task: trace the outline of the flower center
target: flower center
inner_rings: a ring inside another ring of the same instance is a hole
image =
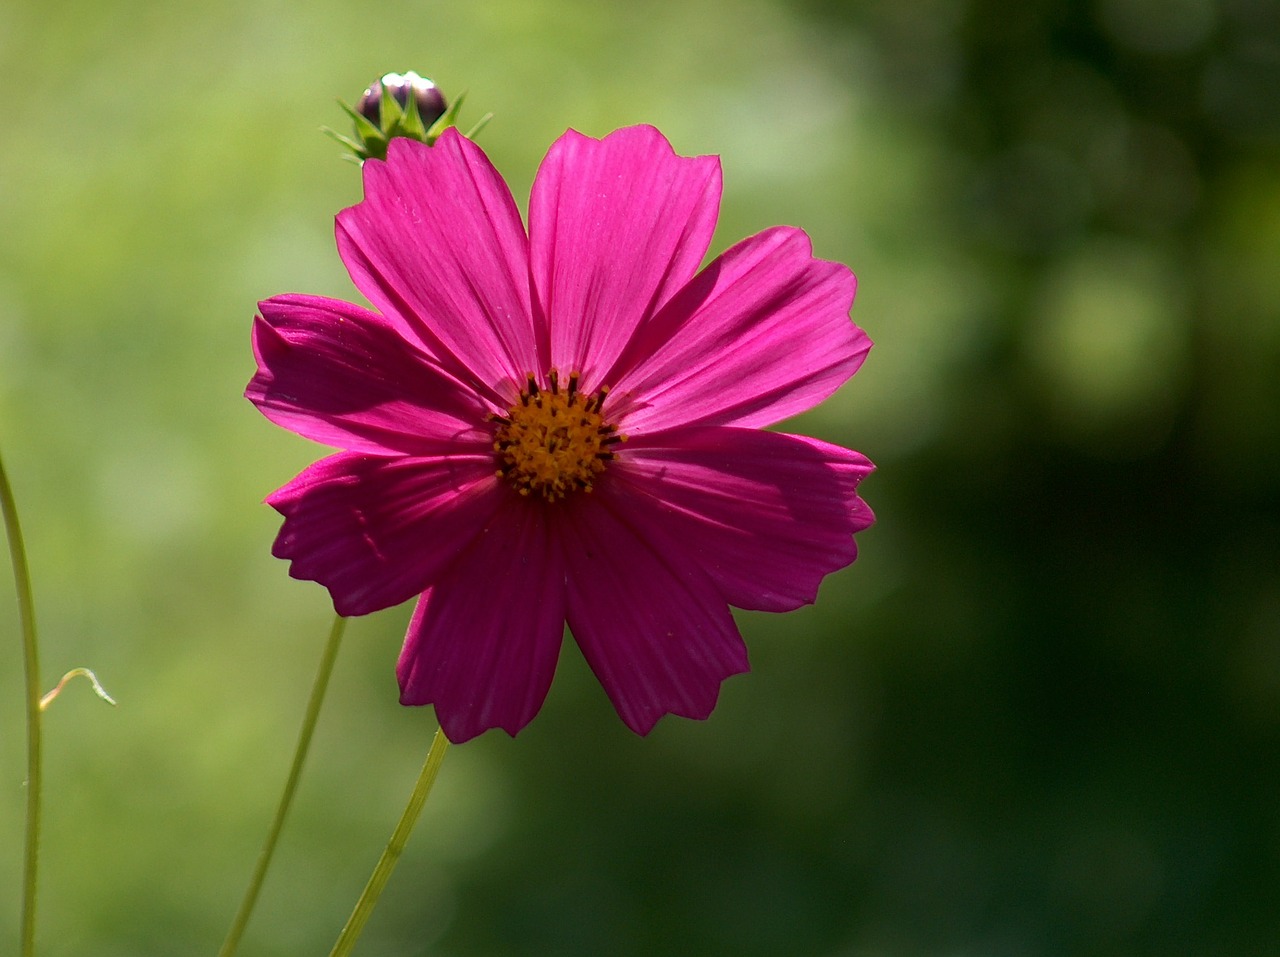
[[[604,421],[601,411],[608,390],[606,386],[588,397],[578,392],[578,373],[570,374],[565,391],[561,391],[557,371],[549,372],[550,391],[541,390],[531,374],[518,400],[504,416],[494,415],[491,420],[498,423],[493,446],[500,459],[498,474],[506,478],[523,497],[535,492],[551,503],[576,490],[591,492],[595,479],[614,456],[612,446],[625,440],[615,426]]]

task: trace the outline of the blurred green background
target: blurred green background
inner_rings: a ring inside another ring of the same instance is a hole
[[[332,214],[359,198],[358,172],[318,130],[382,71],[419,69],[452,96],[469,89],[463,120],[497,114],[480,138],[523,204],[539,158],[567,125],[597,136],[635,121],[660,125],[681,153],[720,153],[727,184],[715,250],[777,222],[805,226],[820,257],[849,262],[862,281],[854,315],[878,343],[862,373],[797,428],[864,450],[880,467],[863,489],[879,516],[854,567],[828,578],[817,606],[786,616],[740,615],[756,670],[728,682],[708,723],[665,719],[647,740],[627,733],[571,643],[543,713],[516,741],[495,732],[451,752],[423,819],[358,952],[369,955],[1072,955],[1273,955],[1280,946],[1280,10],[1271,0],[825,0],[437,3],[237,0],[211,4],[11,0],[0,8],[0,443],[20,500],[37,589],[46,687],[72,666],[92,666],[121,704],[112,710],[74,684],[46,715],[47,796],[40,934],[45,957],[214,954],[230,921],[277,796],[331,615],[325,595],[268,556],[278,520],[260,499],[322,451],[269,425],[243,400],[254,302],[286,290],[354,297],[332,245]],[[392,670],[409,607],[352,622],[291,824],[242,954],[326,954],[398,814],[435,727],[430,712],[398,707]],[[24,774],[21,669],[11,588],[0,604],[0,941],[16,941]]]

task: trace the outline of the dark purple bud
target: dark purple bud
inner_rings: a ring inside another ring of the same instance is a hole
[[[432,81],[411,71],[402,74],[388,73],[369,87],[358,102],[357,111],[376,126],[381,127],[381,102],[384,85],[402,108],[406,108],[411,93],[415,99],[424,128],[429,128],[446,110],[447,106],[444,96]]]

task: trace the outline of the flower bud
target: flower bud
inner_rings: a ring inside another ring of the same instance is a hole
[[[436,120],[445,113],[447,106],[444,96],[434,82],[411,71],[404,74],[389,73],[373,83],[364,93],[357,105],[357,111],[375,126],[381,127],[381,106],[384,86],[404,111],[408,111],[410,95],[414,99],[424,128],[429,129]]]
[[[350,151],[348,158],[361,163],[368,159],[385,159],[390,139],[402,137],[432,145],[445,129],[456,127],[458,114],[465,94],[459,94],[450,105],[433,82],[411,71],[404,74],[388,73],[367,88],[354,108],[339,100],[339,105],[354,122],[353,134],[349,136],[325,127],[321,130]],[[471,137],[487,123],[492,114],[486,114],[463,135]]]

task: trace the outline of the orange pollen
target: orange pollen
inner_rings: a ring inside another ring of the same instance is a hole
[[[541,390],[531,374],[518,400],[504,416],[494,415],[491,420],[498,424],[493,447],[501,462],[497,474],[507,479],[522,496],[537,494],[554,503],[577,490],[591,492],[596,478],[614,457],[613,446],[625,440],[614,425],[606,423],[601,412],[608,390],[607,386],[590,396],[578,392],[578,373],[570,374],[565,390],[561,390],[557,371],[548,373],[549,390]]]

